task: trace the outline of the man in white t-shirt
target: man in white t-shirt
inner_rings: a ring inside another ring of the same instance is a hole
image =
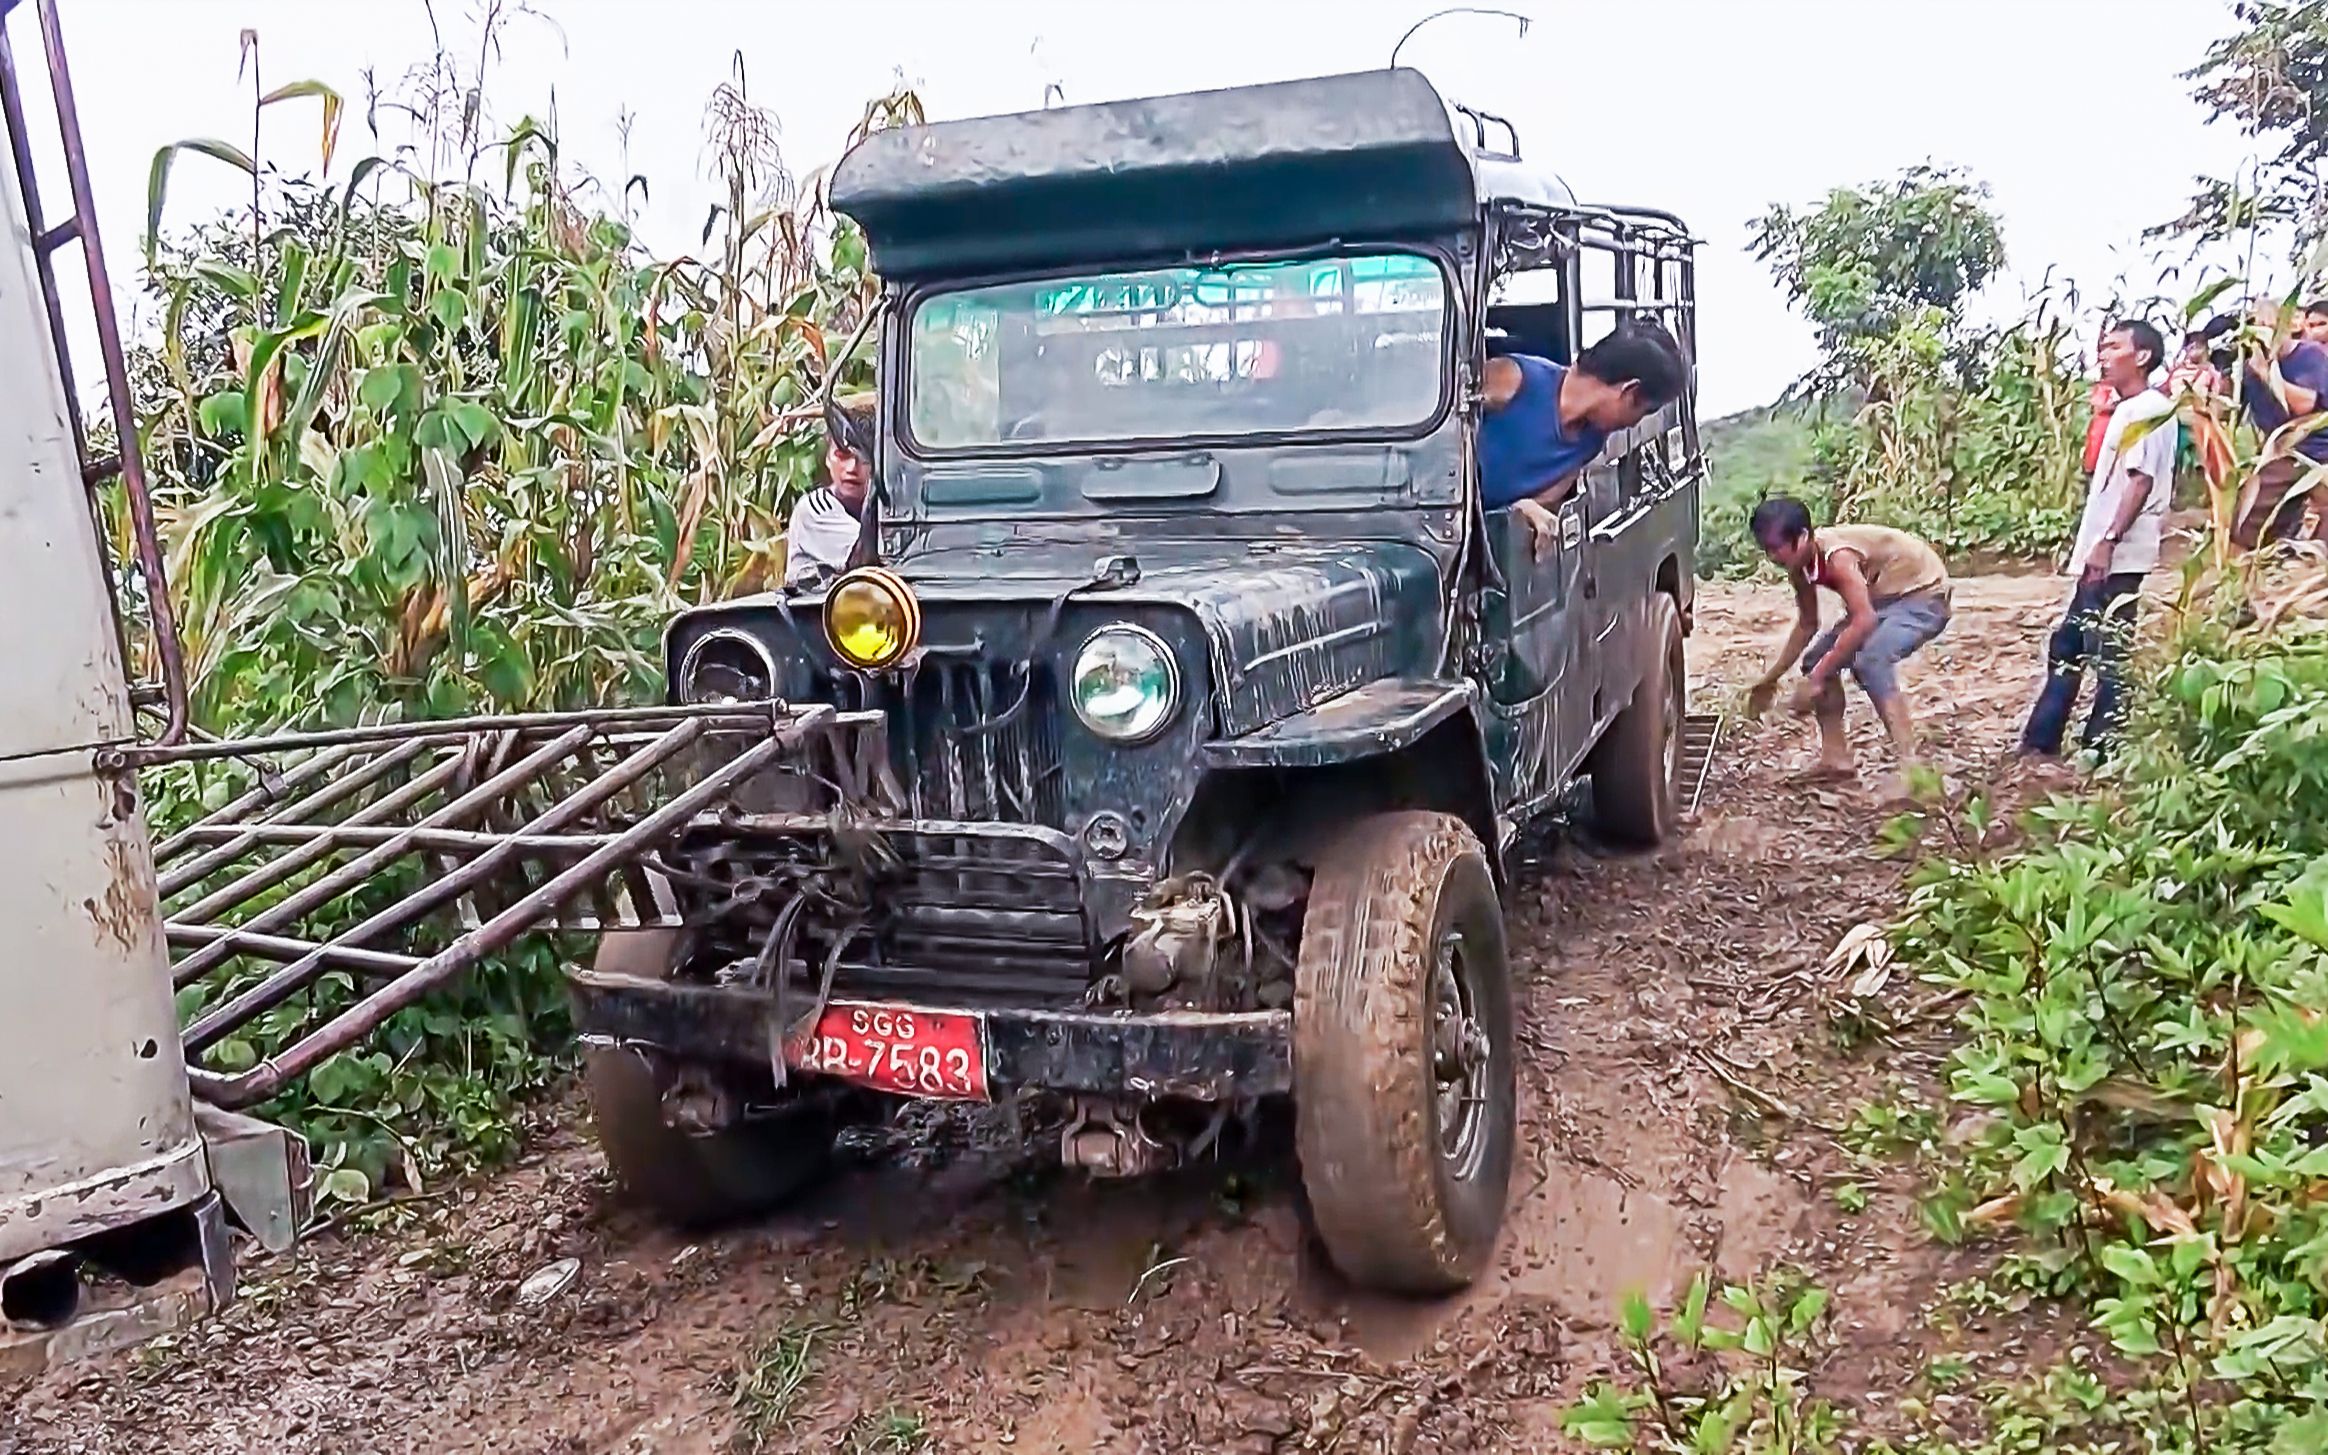
[[[2099,748],[2115,730],[2122,716],[2125,661],[2130,648],[2134,614],[2144,576],[2158,566],[2165,518],[2171,503],[2178,434],[2172,399],[2149,383],[2165,356],[2159,331],[2143,321],[2118,321],[2103,336],[2099,356],[2104,378],[2119,398],[2103,441],[2068,571],[2077,580],[2063,619],[2049,640],[2049,673],[2024,730],[2021,747],[2025,755],[2056,756],[2060,753],[2085,670],[2091,664],[2099,680],[2081,740],[2085,748]]]

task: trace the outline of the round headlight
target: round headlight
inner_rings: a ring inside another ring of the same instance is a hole
[[[764,702],[773,696],[775,670],[769,650],[756,638],[734,629],[720,628],[707,633],[689,646],[683,657],[678,676],[679,700],[687,705]]]
[[[1091,731],[1114,742],[1135,743],[1156,735],[1170,722],[1180,702],[1180,673],[1173,651],[1153,633],[1136,626],[1120,625],[1101,628],[1086,641],[1073,663],[1071,700],[1078,716]]]
[[[823,613],[828,646],[845,662],[861,670],[879,670],[895,665],[918,645],[922,619],[917,599],[904,581],[888,571],[869,566],[843,576],[830,589]]]

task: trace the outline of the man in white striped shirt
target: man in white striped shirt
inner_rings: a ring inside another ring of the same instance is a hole
[[[861,535],[861,514],[871,487],[873,413],[869,405],[851,404],[828,410],[828,437],[824,461],[827,483],[803,495],[794,506],[788,522],[785,579],[786,588],[817,584],[845,569]]]

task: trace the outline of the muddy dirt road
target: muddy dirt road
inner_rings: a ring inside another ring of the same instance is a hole
[[[403,1210],[400,1225],[255,1268],[248,1296],[228,1317],[164,1347],[0,1392],[0,1451],[1136,1451],[1373,1452],[1565,1449],[1558,1411],[1617,1357],[1610,1324],[1628,1287],[1668,1296],[1702,1266],[1736,1279],[1789,1260],[1835,1291],[1818,1391],[1876,1413],[1908,1386],[1941,1337],[1919,1313],[1960,1268],[1918,1233],[1903,1175],[1854,1167],[1831,1131],[1920,1062],[1913,1050],[1838,1051],[1818,1009],[1827,951],[1852,923],[1889,913],[1901,869],[1870,853],[1881,812],[1870,789],[1783,787],[1808,752],[1807,724],[1747,728],[1725,742],[1700,812],[1683,841],[1657,857],[1621,859],[1560,845],[1524,875],[1510,907],[1523,1016],[1523,1151],[1498,1268],[1467,1296],[1431,1305],[1358,1296],[1304,1247],[1289,1171],[1267,1165],[1203,1168],[1160,1183],[1089,1186],[1051,1171],[977,1122],[937,1119],[861,1152],[836,1184],[779,1221],[698,1241],[671,1235],[612,1205],[595,1155],[570,1127],[552,1126],[518,1167]],[[1960,584],[1955,625],[1915,666],[1936,758],[1957,779],[1985,778],[2011,745],[2060,589],[2052,578],[1989,577]],[[1784,627],[1784,591],[1710,588],[1701,599],[1691,667],[1701,705],[1745,682]],[[565,1257],[580,1261],[570,1285],[538,1303],[519,1296],[526,1276]],[[1865,766],[1880,761],[1872,718],[1855,695],[1851,716]]]

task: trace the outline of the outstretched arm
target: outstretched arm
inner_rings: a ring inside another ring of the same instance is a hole
[[[1787,637],[1757,686],[1769,686],[1777,684],[1800,658],[1817,632],[1819,611],[1815,588],[1800,572],[1789,572],[1797,609],[1796,619]]]

